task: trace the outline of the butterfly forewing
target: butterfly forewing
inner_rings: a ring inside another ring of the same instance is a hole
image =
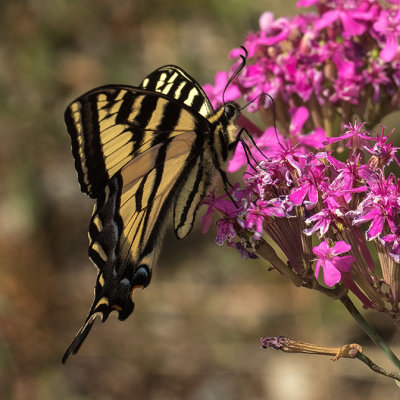
[[[124,320],[132,313],[134,306],[131,296],[134,287],[146,287],[150,282],[153,264],[159,249],[158,242],[173,209],[174,230],[178,238],[185,238],[192,228],[198,206],[210,186],[213,175],[218,174],[228,154],[228,146],[235,142],[232,132],[237,115],[227,118],[222,109],[215,111],[198,83],[182,70],[174,66],[164,66],[153,72],[137,88],[123,85],[111,85],[92,90],[71,103],[65,114],[65,121],[71,137],[72,148],[81,189],[96,200],[89,228],[89,256],[98,269],[94,299],[85,322],[65,354],[63,361],[72,353],[76,353],[89,331],[96,316],[101,316],[103,322],[113,310],[117,311],[119,319]]]
[[[155,145],[186,131],[196,130],[196,117],[188,108],[184,107],[176,101],[172,101],[157,93],[149,92],[139,88],[123,86],[106,86],[94,90],[84,95],[71,104],[65,112],[65,119],[71,138],[72,148],[79,180],[82,191],[95,198],[111,177],[138,155]],[[207,121],[202,121],[203,126]]]

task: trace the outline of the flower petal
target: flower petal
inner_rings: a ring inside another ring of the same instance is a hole
[[[333,286],[340,281],[341,277],[341,275],[339,271],[330,260],[326,260],[324,264],[323,271],[324,281],[327,285],[331,287]]]
[[[337,269],[344,272],[349,272],[351,269],[354,262],[354,257],[353,257],[350,255],[346,256],[340,257],[335,257],[332,261],[336,269]]]
[[[339,241],[335,243],[331,250],[331,254],[335,256],[339,254],[345,253],[351,249],[351,245],[343,241]]]
[[[392,33],[388,33],[384,47],[380,53],[380,57],[386,62],[388,62],[392,61],[396,54],[396,53],[398,46],[398,38]]]

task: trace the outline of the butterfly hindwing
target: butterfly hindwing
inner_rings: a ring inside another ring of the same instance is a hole
[[[201,154],[195,161],[191,169],[186,178],[185,182],[176,198],[173,210],[174,228],[176,236],[180,239],[184,238],[189,234],[192,229],[196,213],[199,205],[204,196],[209,185],[210,177],[209,178],[210,173],[204,165],[203,160],[203,155]]]
[[[147,286],[150,282],[153,263],[159,249],[157,243],[168,221],[166,215],[179,190],[187,180],[185,171],[187,159],[196,136],[194,132],[186,132],[151,148],[138,156],[112,178],[97,199],[89,226],[89,256],[98,269],[98,275],[95,288],[95,298],[84,324],[64,356],[65,361],[70,353],[75,353],[90,329],[96,316],[100,316],[103,322],[113,310],[118,311],[118,318],[123,321],[132,313],[134,306],[131,296],[134,288]]]

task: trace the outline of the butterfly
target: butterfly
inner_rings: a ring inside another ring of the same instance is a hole
[[[226,186],[227,180],[224,168],[234,151],[239,140],[236,125],[240,110],[236,103],[228,102],[215,111],[201,86],[185,71],[175,65],[167,65],[157,69],[145,78],[139,86],[109,85],[93,89],[72,102],[65,111],[65,122],[71,139],[72,151],[81,191],[96,200],[89,226],[89,257],[98,270],[93,301],[86,319],[62,358],[64,364],[70,354],[76,353],[87,336],[97,315],[104,322],[112,311],[117,311],[119,320],[124,320],[133,312],[132,292],[138,288],[144,288],[150,283],[153,265],[160,247],[159,243],[172,213],[173,227],[176,237],[181,240],[191,232],[200,202],[219,179]]]

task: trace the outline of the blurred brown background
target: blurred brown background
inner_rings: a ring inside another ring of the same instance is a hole
[[[153,68],[169,63],[180,65],[202,83],[212,82],[217,70],[230,68],[229,50],[241,44],[246,32],[258,29],[258,16],[268,9],[279,16],[293,14],[295,1],[183,0],[172,1],[152,0],[65,0],[0,1],[0,6],[0,302],[0,399],[36,400],[63,399],[235,400],[284,399],[399,399],[399,392],[392,381],[374,374],[358,361],[342,360],[333,364],[327,357],[292,355],[260,349],[259,336],[285,335],[334,347],[355,341],[370,347],[370,355],[391,370],[390,365],[373,348],[340,305],[306,289],[295,289],[259,261],[244,261],[233,249],[217,247],[213,232],[204,236],[195,230],[186,241],[178,242],[172,234],[167,235],[150,287],[136,295],[136,312],[123,324],[113,316],[103,325],[98,320],[78,356],[70,358],[64,367],[60,362],[61,357],[85,317],[91,303],[96,272],[87,257],[87,230],[92,204],[79,190],[63,116],[66,105],[83,92],[106,83],[138,84]],[[391,321],[368,314],[388,342],[399,352]]]

